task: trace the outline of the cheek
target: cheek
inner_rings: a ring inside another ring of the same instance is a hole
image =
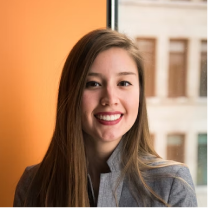
[[[136,107],[137,106],[138,108],[139,104],[139,91],[133,91],[133,92],[129,94],[126,98],[126,102],[127,102],[129,106]]]
[[[90,111],[90,107],[89,102],[90,104],[90,99],[88,95],[85,93],[83,93],[81,104],[81,110],[82,112],[81,117],[82,125],[82,129],[85,131],[87,127],[86,122],[88,119],[88,112]]]
[[[82,112],[85,112],[90,106],[91,101],[89,93],[83,93],[82,100]]]
[[[94,93],[84,92],[82,98],[82,115],[86,117],[87,116],[91,114],[96,107],[97,103],[98,102]]]
[[[128,109],[130,114],[131,114],[132,118],[132,119],[136,119],[138,113],[139,107],[139,93],[140,92],[136,91],[130,94],[126,100],[126,105]]]

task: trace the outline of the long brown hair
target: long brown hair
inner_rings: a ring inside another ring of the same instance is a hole
[[[123,156],[124,168],[122,173],[133,177],[134,182],[140,177],[142,183],[136,185],[139,187],[145,187],[151,195],[155,196],[157,200],[164,201],[156,196],[152,190],[147,187],[141,171],[149,166],[144,161],[142,156],[151,155],[156,159],[160,157],[154,150],[149,139],[149,131],[147,117],[145,98],[143,62],[138,49],[132,41],[124,35],[109,29],[98,29],[87,34],[77,42],[69,54],[62,71],[58,95],[56,122],[54,133],[49,147],[42,161],[38,166],[35,175],[29,188],[25,203],[26,206],[89,206],[89,202],[87,188],[87,170],[84,143],[81,122],[81,102],[83,91],[85,87],[87,74],[92,64],[99,53],[112,47],[124,48],[135,61],[138,69],[140,89],[140,95],[139,112],[136,121],[130,130],[124,135]]]

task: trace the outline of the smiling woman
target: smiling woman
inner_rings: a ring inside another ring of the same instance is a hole
[[[100,53],[96,58],[89,71],[87,78],[86,88],[84,89],[82,99],[82,129],[95,140],[94,142],[101,141],[99,142],[111,141],[116,147],[122,137],[133,125],[137,117],[139,106],[139,83],[137,66],[134,60],[130,56],[127,51],[121,48],[114,47]]]
[[[65,63],[60,81],[57,110],[56,125],[50,146],[42,162],[36,165],[27,167],[17,186],[14,201],[14,206],[170,206],[197,206],[193,183],[188,169],[185,165],[172,161],[167,161],[160,158],[151,145],[148,127],[144,88],[144,79],[142,59],[135,44],[123,34],[107,29],[101,29],[90,32],[77,42],[70,53]]]

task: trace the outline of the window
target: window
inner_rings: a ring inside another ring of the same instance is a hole
[[[170,40],[170,46],[169,51],[170,49],[169,58],[169,97],[178,97],[185,96],[186,94],[186,81],[187,55],[187,41],[185,40]]]
[[[149,97],[154,96],[155,94],[155,44],[155,39],[147,38],[139,38],[135,39],[137,40],[138,47],[140,50],[144,60],[145,79],[145,86],[146,96]]]
[[[207,95],[207,41],[201,41],[201,65],[200,69],[201,67],[200,78],[200,96],[202,97],[206,97]]]
[[[184,163],[184,150],[185,136],[182,134],[169,134],[167,138],[167,158],[168,160],[172,160]]]
[[[207,185],[207,134],[199,134],[198,137],[198,157],[197,174],[197,185]]]
[[[197,180],[198,136],[196,132],[203,133],[207,132],[206,122],[207,120],[207,93],[202,93],[202,88],[206,89],[206,77],[208,75],[201,75],[201,59],[206,58],[207,49],[206,45],[207,41],[207,1],[199,0],[146,0],[118,0],[118,30],[138,42],[138,46],[143,53],[147,50],[146,44],[155,39],[155,51],[150,49],[150,51],[154,51],[155,56],[155,60],[150,62],[153,67],[149,70],[155,70],[153,79],[154,83],[151,88],[151,82],[149,87],[153,92],[153,98],[147,97],[147,103],[148,117],[151,133],[155,133],[155,148],[162,157],[187,163],[196,186]],[[197,199],[200,207],[207,207],[207,184],[202,187],[196,188]],[[146,76],[150,75],[147,69]],[[146,89],[148,92],[148,87],[146,82]],[[146,62],[149,60],[144,56]],[[152,94],[147,92],[148,96]],[[200,157],[204,157],[202,153]],[[204,78],[202,82],[200,80]]]

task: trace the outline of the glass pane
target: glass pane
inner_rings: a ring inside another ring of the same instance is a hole
[[[198,161],[197,178],[197,184],[200,185],[207,185],[207,134],[199,134],[198,137]]]
[[[207,97],[207,41],[202,41],[201,44],[201,67],[200,74],[201,72],[200,77],[200,96],[203,97]]]
[[[149,97],[154,96],[155,92],[155,49],[156,41],[155,39],[151,39],[137,38],[136,40],[136,44],[137,44],[140,51],[144,59],[144,66],[146,79],[145,86],[146,92],[146,96]]]
[[[185,96],[186,80],[186,54],[182,53],[170,53],[169,56],[169,94],[168,92],[169,97],[181,97]]]
[[[183,42],[179,41],[171,41],[170,43],[170,47],[169,48],[170,52],[184,52],[185,50],[185,46]]]
[[[195,1],[153,0],[119,0],[118,19],[118,28],[119,32],[125,33],[138,43],[140,48],[146,48],[141,51],[144,59],[149,65],[154,66],[154,82],[152,82],[152,75],[149,75],[150,71],[145,68],[145,81],[153,83],[154,94],[151,96],[147,96],[147,108],[151,135],[154,131],[154,146],[159,155],[166,159],[172,159],[186,163],[190,170],[196,188],[196,192],[199,206],[207,206],[207,188],[205,181],[205,165],[207,154],[207,147],[204,143],[204,139],[197,139],[200,132],[207,133],[207,57],[207,5],[206,1]],[[149,40],[155,40],[154,54],[151,51],[151,45]],[[150,53],[155,57],[151,59]]]
[[[173,135],[168,135],[167,140],[167,158],[168,160],[172,160],[180,162],[184,162],[184,135],[183,135],[171,134]]]
[[[201,44],[201,52],[203,52],[207,53],[207,41],[202,41]]]

